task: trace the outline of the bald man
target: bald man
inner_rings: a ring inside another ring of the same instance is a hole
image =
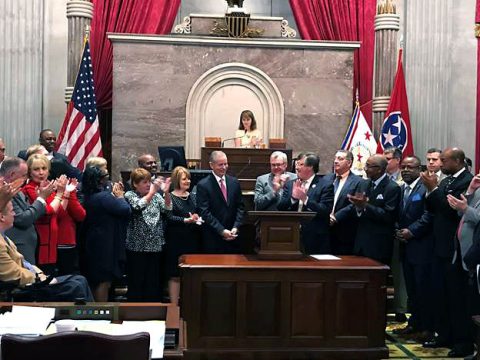
[[[137,164],[139,168],[142,168],[148,171],[151,175],[152,176],[151,180],[153,183],[153,181],[156,177],[157,176],[158,164],[154,156],[148,153],[140,155],[137,159]],[[130,183],[130,179],[123,184],[126,192],[127,191],[132,190],[132,187]],[[160,189],[158,192],[162,194],[163,193]]]
[[[473,177],[465,168],[465,154],[460,148],[447,148],[440,155],[442,172],[448,176],[439,183],[437,175],[426,172],[421,174],[421,178],[427,190],[426,200],[427,208],[434,216],[433,221],[434,243],[432,270],[435,312],[435,327],[438,337],[424,343],[424,347],[437,347],[452,346],[452,355],[467,356],[474,347],[469,341],[469,335],[462,329],[458,328],[458,322],[452,320],[453,315],[452,307],[456,300],[455,288],[457,271],[452,264],[455,248],[455,239],[461,216],[458,212],[449,205],[448,195],[461,199],[461,195],[466,191]]]
[[[392,180],[387,175],[386,170],[388,162],[384,156],[380,155],[374,155],[368,158],[365,167],[365,172],[370,180],[367,184],[367,188],[362,191],[359,189],[355,195],[348,194],[347,196],[353,206],[353,210],[358,218],[358,226],[354,244],[354,253],[361,256],[365,256],[376,260],[386,264],[390,264],[393,248],[393,244],[395,225],[398,215],[401,193],[400,187]]]

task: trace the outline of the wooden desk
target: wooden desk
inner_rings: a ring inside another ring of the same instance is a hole
[[[176,329],[179,333],[179,341],[177,349],[165,349],[163,359],[179,359],[183,358],[183,350],[185,342],[183,327],[183,322],[179,316],[179,307],[172,304],[156,303],[89,303],[86,305],[78,305],[68,302],[44,302],[22,303],[0,302],[0,313],[11,310],[12,305],[48,307],[56,307],[55,320],[70,318],[79,318],[75,315],[77,310],[81,311],[85,309],[90,309],[92,306],[99,309],[112,309],[111,318],[111,322],[120,322],[124,320],[140,320],[144,321],[149,320],[165,320],[166,325],[166,329]],[[86,315],[85,319],[91,319],[95,317]]]
[[[385,334],[386,278],[388,267],[367,258],[348,256],[336,261],[320,261],[307,257],[303,260],[293,261],[260,261],[253,256],[235,255],[186,255],[181,258],[182,294],[181,315],[186,324],[186,335],[188,342],[184,355],[186,359],[314,359],[375,359],[388,358],[388,350],[385,344]]]
[[[278,151],[278,149],[266,149],[244,148],[225,148],[203,147],[201,149],[201,169],[209,169],[209,159],[211,152],[218,150],[223,151],[227,156],[229,165],[228,174],[241,179],[255,179],[259,176],[270,172],[270,156],[274,151]],[[287,170],[289,170],[292,162],[292,149],[282,149],[281,151],[287,154],[288,162]]]

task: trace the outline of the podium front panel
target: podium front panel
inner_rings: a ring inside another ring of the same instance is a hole
[[[254,256],[236,255],[186,255],[181,258],[182,294],[181,314],[186,323],[188,346],[184,354],[186,359],[222,359],[222,354],[231,353],[231,358],[254,359],[258,358],[267,359],[311,358],[334,359],[380,359],[388,357],[388,350],[385,344],[386,302],[386,276],[388,267],[367,258],[347,256],[339,260],[318,260],[308,257],[303,260],[277,261],[262,261]]]
[[[201,147],[201,169],[210,169],[209,162],[210,154],[214,151],[221,150],[227,155],[229,165],[228,174],[243,179],[255,179],[259,176],[270,172],[270,157],[273,152],[279,149],[266,149],[244,148],[227,148]],[[292,149],[282,149],[281,151],[287,155],[288,163],[287,170],[290,170],[290,165],[292,162]]]

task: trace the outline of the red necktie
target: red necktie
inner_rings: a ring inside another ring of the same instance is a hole
[[[220,188],[224,198],[227,203],[227,192],[225,184],[223,179],[224,178],[220,179]]]

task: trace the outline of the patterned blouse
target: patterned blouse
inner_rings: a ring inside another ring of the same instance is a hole
[[[156,193],[148,204],[140,195],[133,191],[129,191],[125,193],[125,198],[132,208],[132,215],[129,222],[127,230],[126,249],[130,251],[141,252],[158,252],[162,251],[162,247],[165,243],[164,228],[164,223],[161,215],[171,211],[171,206],[167,208],[164,199],[160,194]]]

